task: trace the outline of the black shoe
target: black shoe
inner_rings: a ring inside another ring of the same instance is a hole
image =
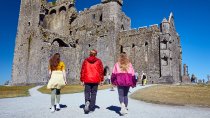
[[[109,90],[112,91],[116,91],[113,89]]]
[[[84,114],[89,114],[89,111],[84,111]]]
[[[93,113],[95,110],[96,109],[90,109],[89,113]]]

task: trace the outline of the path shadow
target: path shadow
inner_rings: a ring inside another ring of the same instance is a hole
[[[83,109],[85,114],[87,114],[92,111],[93,113],[95,110],[96,109],[100,109],[100,107],[96,105],[94,107],[91,111],[86,111],[84,110],[85,106],[85,104],[83,104],[79,106],[81,107],[79,108]]]
[[[79,107],[83,109],[85,106],[85,104],[80,105]]]
[[[117,106],[112,106],[114,105],[108,107],[105,109],[111,110],[109,111],[114,111],[118,114],[120,115],[118,116],[122,116],[122,114],[120,112],[121,108]]]
[[[86,104],[83,104],[79,106],[81,107],[79,108],[84,109],[85,105]],[[95,105],[94,109],[100,109],[100,107],[96,105]]]
[[[60,108],[67,108],[67,105],[60,104]]]

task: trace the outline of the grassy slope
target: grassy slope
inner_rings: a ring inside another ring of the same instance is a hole
[[[131,98],[148,102],[164,104],[179,105],[190,105],[201,106],[210,107],[210,86],[200,85],[181,85],[177,86],[173,85],[156,85],[158,86],[154,86],[143,89],[138,91],[131,95]]]
[[[0,86],[0,98],[9,98],[16,97],[29,96],[29,91],[28,90],[33,87],[35,86]]]

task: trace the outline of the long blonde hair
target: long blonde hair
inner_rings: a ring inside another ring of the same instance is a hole
[[[118,60],[121,71],[127,71],[129,68],[129,64],[130,62],[126,53],[124,52],[120,54]]]

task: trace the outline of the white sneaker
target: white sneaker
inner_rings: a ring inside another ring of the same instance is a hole
[[[123,115],[125,115],[127,111],[124,103],[123,104],[122,102],[121,107],[120,113]]]
[[[89,108],[90,102],[88,100],[85,104],[84,110],[85,112],[89,112]]]
[[[57,102],[56,106],[56,110],[60,110],[60,106]]]
[[[125,114],[128,114],[128,109],[129,108],[125,107]]]
[[[51,113],[55,112],[55,107],[53,105],[51,108]]]

